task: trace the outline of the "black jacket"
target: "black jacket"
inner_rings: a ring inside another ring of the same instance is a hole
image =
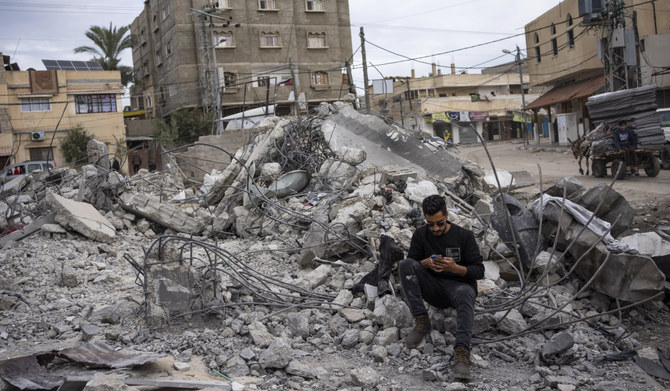
[[[480,253],[479,248],[472,232],[455,224],[451,223],[451,228],[447,233],[441,236],[436,236],[432,234],[427,226],[420,227],[413,234],[408,252],[408,258],[420,261],[434,255],[441,255],[447,257],[452,257],[457,264],[467,268],[467,272],[465,276],[461,276],[448,272],[437,273],[431,270],[428,272],[439,278],[445,278],[468,283],[476,288],[476,280],[483,278],[484,274],[483,258]]]

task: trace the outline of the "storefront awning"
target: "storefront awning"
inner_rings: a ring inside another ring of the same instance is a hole
[[[605,86],[603,77],[599,76],[591,79],[566,85],[555,87],[546,93],[542,95],[536,100],[525,106],[527,110],[544,108],[554,104],[587,97],[599,92],[603,91]]]

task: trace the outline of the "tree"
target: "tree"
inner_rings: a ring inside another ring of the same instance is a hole
[[[211,114],[203,117],[200,111],[191,109],[181,109],[172,114],[168,121],[158,119],[154,120],[155,128],[153,135],[155,139],[167,147],[179,146],[189,144],[197,141],[200,136],[211,134],[213,117]]]
[[[88,156],[87,153],[87,145],[89,141],[93,139],[92,135],[88,134],[80,123],[72,128],[66,137],[61,140],[60,149],[65,158],[66,162],[76,165],[86,161]]]
[[[111,22],[109,28],[98,26],[91,26],[85,34],[96,46],[81,46],[74,49],[74,53],[89,53],[93,55],[93,60],[99,62],[104,70],[120,70],[122,83],[125,86],[133,80],[132,68],[128,66],[119,65],[121,52],[126,49],[132,48],[132,39],[129,34],[129,26],[123,26],[117,29]]]

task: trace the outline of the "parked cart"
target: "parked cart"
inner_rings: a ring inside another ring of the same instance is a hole
[[[593,175],[597,177],[605,177],[609,168],[612,176],[618,179],[624,179],[627,172],[623,152],[619,151],[615,152],[607,151],[609,152],[600,153],[591,155],[592,163],[591,167]],[[642,149],[636,150],[638,167],[643,168],[647,176],[651,177],[655,177],[659,174],[661,166],[660,162],[655,155],[658,151]]]

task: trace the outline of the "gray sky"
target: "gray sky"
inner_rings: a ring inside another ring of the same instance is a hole
[[[523,50],[526,44],[522,35],[496,43],[438,56],[434,55],[523,33],[523,26],[560,2],[556,0],[506,0],[349,0],[352,28],[352,44],[355,51],[360,45],[359,30],[362,25],[365,29],[368,61],[378,67],[369,70],[370,79],[377,79],[386,76],[408,76],[411,68],[416,69],[417,76],[426,76],[430,71],[430,62],[436,62],[447,67],[453,61],[460,70],[486,62],[483,66],[494,65],[513,60],[512,56],[502,54],[503,49],[514,50],[517,44]],[[44,69],[41,59],[69,59],[88,60],[91,56],[73,53],[74,47],[92,44],[83,34],[92,25],[108,26],[110,22],[117,26],[130,24],[143,8],[143,0],[92,1],[88,0],[0,0],[0,51],[12,57],[12,62],[18,62],[22,70],[29,68]],[[396,64],[382,65],[388,62],[401,61],[405,59],[377,48],[373,44],[411,58],[427,56],[419,61],[404,61]],[[132,66],[131,50],[125,50],[121,63]],[[354,78],[358,86],[362,86],[362,72],[356,69]],[[360,50],[355,54],[355,64],[361,64]],[[468,73],[479,73],[477,69],[467,69]]]

